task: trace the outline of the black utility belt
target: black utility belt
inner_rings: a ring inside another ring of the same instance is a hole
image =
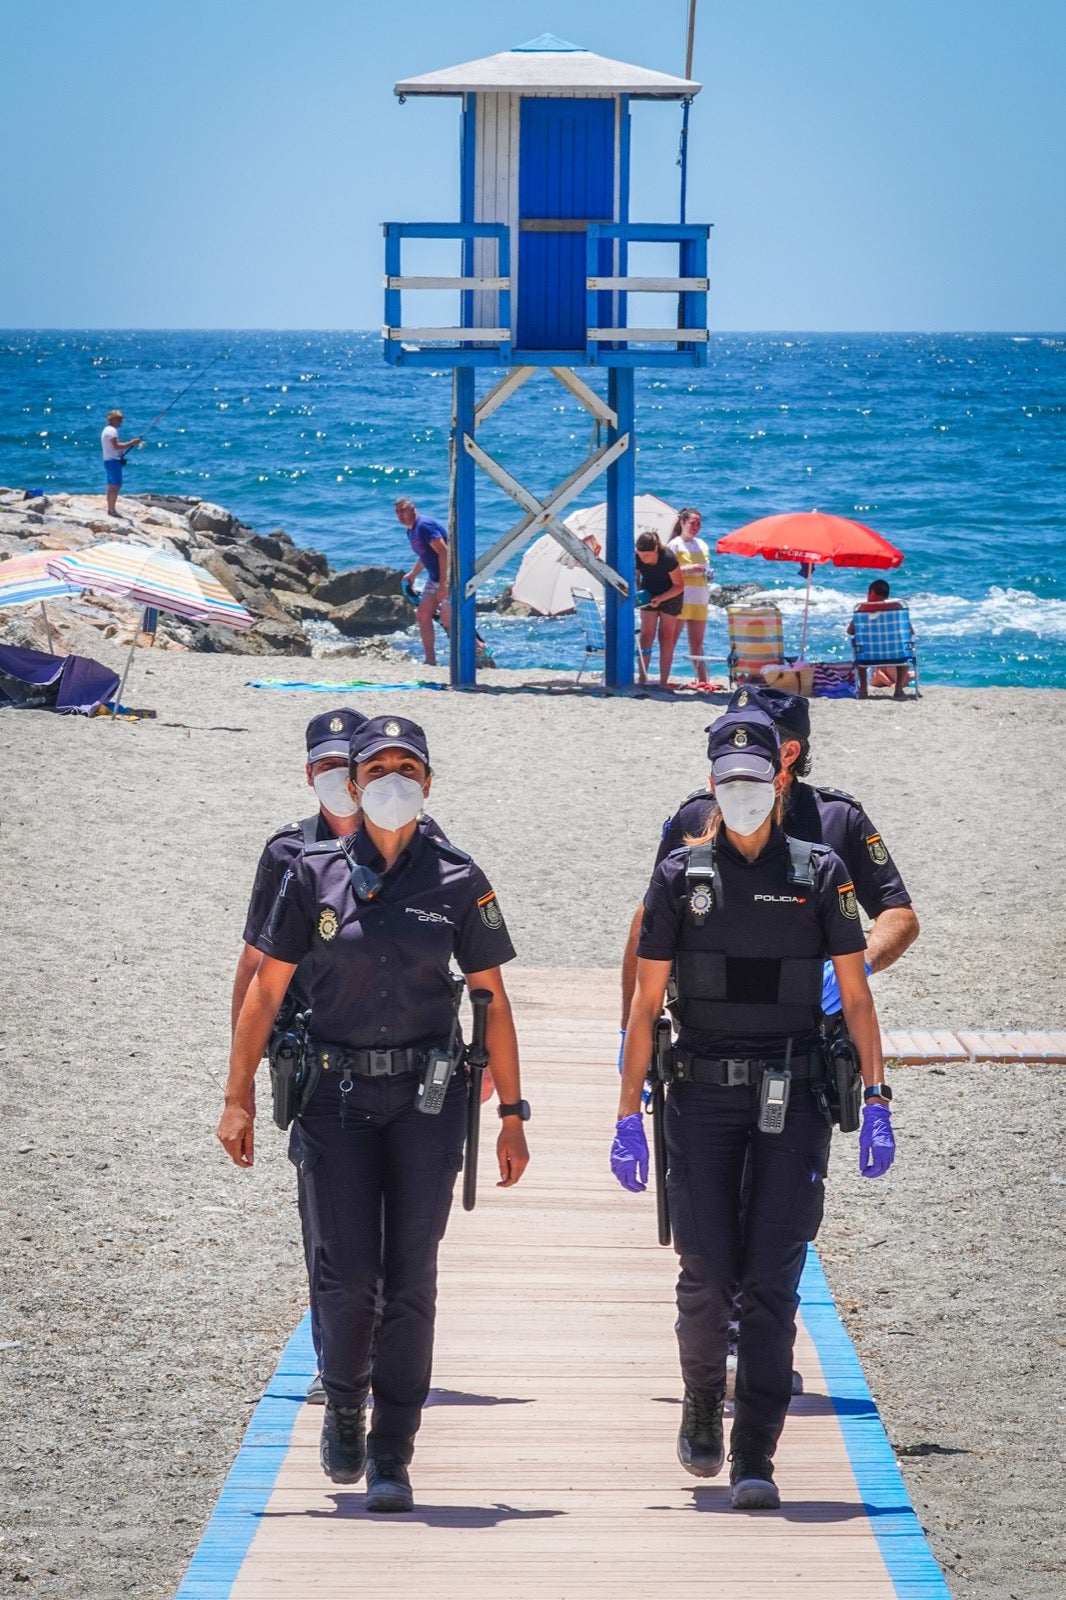
[[[707,1058],[696,1056],[686,1051],[674,1051],[673,1081],[704,1083],[726,1086],[758,1086],[767,1070],[779,1070],[785,1067],[784,1058]],[[825,1072],[820,1054],[793,1055],[787,1066],[794,1082],[820,1077]]]
[[[421,1072],[432,1047],[400,1047],[378,1050],[359,1050],[340,1045],[311,1041],[311,1050],[323,1072],[335,1072],[368,1078],[395,1077]]]

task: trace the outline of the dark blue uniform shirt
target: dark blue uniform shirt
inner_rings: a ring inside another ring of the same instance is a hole
[[[789,790],[784,826],[790,836],[809,842],[827,844],[844,864],[853,881],[856,898],[869,917],[874,918],[890,907],[912,904],[900,874],[881,837],[858,801],[841,791],[793,781]],[[664,825],[655,863],[657,867],[671,852],[683,847],[686,836],[699,836],[703,832],[714,800],[708,792],[689,797]]]
[[[494,968],[514,958],[515,953],[494,893],[483,872],[468,856],[421,830],[388,873],[364,827],[344,843],[353,860],[383,874],[381,889],[371,902],[357,902],[351,886],[348,854],[341,848],[323,853],[299,853],[287,870],[265,928],[253,942],[263,953],[297,965],[312,1008],[314,1038],[356,1049],[420,1046],[448,1041],[455,1007],[448,965],[453,959],[464,974]]]
[[[716,860],[722,883],[723,910],[711,909],[708,921],[721,917],[719,948],[737,961],[729,998],[739,1005],[759,999],[759,986],[767,981],[758,969],[764,961],[776,958],[823,958],[864,951],[865,941],[858,917],[855,889],[842,861],[831,850],[820,858],[813,890],[788,884],[788,854],[785,832],[775,827],[768,847],[751,863],[733,847],[723,831],[716,840]],[[637,953],[643,959],[673,961],[681,943],[683,918],[688,917],[687,849],[681,848],[656,866],[646,896]],[[710,1057],[757,1053],[782,1054],[787,1036],[754,1033],[703,1034],[681,1026],[677,1046]],[[796,1045],[816,1030],[820,1007],[796,1008]],[[751,994],[743,993],[746,982],[752,985]]]
[[[258,863],[242,938],[246,944],[255,946],[272,910],[286,871],[305,849],[302,822],[291,822],[278,830],[267,840]],[[308,998],[298,972],[290,983],[288,998],[300,1008],[305,1006]],[[316,818],[315,841],[324,841],[334,837],[320,809]],[[427,816],[420,820],[418,829],[436,836],[446,843],[446,838],[432,818]]]

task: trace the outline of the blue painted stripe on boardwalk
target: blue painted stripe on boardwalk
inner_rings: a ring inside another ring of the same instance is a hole
[[[315,1367],[309,1319],[306,1315],[283,1352],[264,1395],[254,1411],[240,1449],[225,1482],[214,1511],[174,1600],[226,1600],[257,1530],[291,1442],[294,1425]]]
[[[857,1485],[883,1560],[899,1600],[951,1600],[950,1592],[919,1524],[853,1344],[840,1319],[831,1292],[815,1250],[809,1246],[800,1288],[803,1321],[815,1346],[839,1423]]]

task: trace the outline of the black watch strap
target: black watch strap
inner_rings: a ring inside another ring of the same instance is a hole
[[[883,1098],[886,1102],[891,1102],[892,1098],[892,1091],[890,1086],[884,1083],[869,1085],[864,1089],[863,1098],[865,1102],[876,1097]]]
[[[522,1122],[530,1121],[531,1112],[528,1102],[523,1099],[512,1103],[498,1105],[498,1113],[501,1119],[508,1116],[518,1116]]]

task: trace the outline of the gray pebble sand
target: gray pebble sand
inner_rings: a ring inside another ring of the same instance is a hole
[[[255,859],[270,829],[311,809],[302,774],[303,726],[330,698],[251,691],[248,660],[138,652],[126,700],[155,707],[157,719],[126,726],[28,711],[1,715],[0,1118],[2,1309],[0,1313],[0,1578],[13,1592],[72,1600],[173,1595],[279,1351],[305,1305],[292,1174],[264,1114],[254,1175],[238,1174],[213,1140],[227,1055],[229,991]],[[1066,1578],[1061,1514],[1062,1218],[1066,1165],[1058,1133],[1064,1068],[981,1066],[896,1071],[899,1163],[881,1185],[857,1178],[854,1140],[836,1139],[828,1213],[818,1246],[920,1516],[957,1598],[1058,1600]],[[874,986],[884,1026],[1066,1028],[1061,909],[1066,832],[1062,755],[1066,694],[930,689],[920,704],[815,702],[815,780],[859,793],[902,867],[923,925],[919,944]],[[722,699],[659,701],[510,691],[529,678],[496,672],[481,696],[418,692],[352,696],[359,709],[413,716],[427,725],[436,772],[432,809],[452,838],[484,864],[497,889],[523,966],[613,968],[647,876],[660,822],[704,776],[702,728]],[[315,662],[315,675],[341,680],[354,664]],[[398,669],[357,662],[360,677],[395,677]],[[271,660],[267,676],[289,676],[290,662]]]

